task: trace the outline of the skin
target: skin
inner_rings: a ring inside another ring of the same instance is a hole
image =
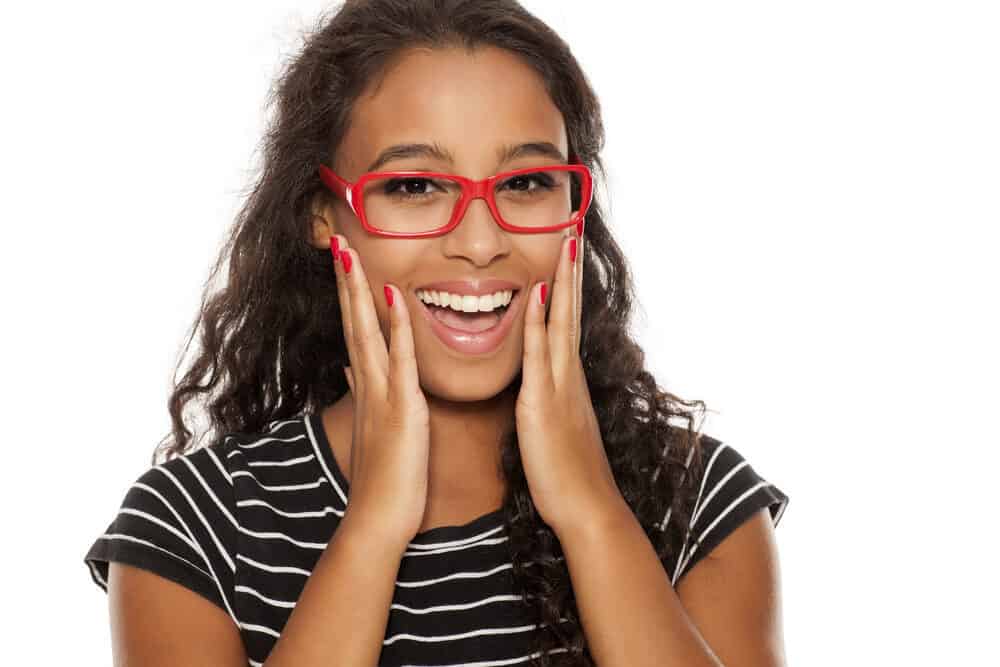
[[[565,230],[539,234],[511,234],[497,225],[483,199],[471,203],[458,227],[447,234],[425,239],[389,239],[367,233],[344,201],[324,202],[318,198],[313,203],[313,245],[328,250],[332,233],[343,236],[361,259],[371,287],[383,336],[388,345],[389,314],[382,290],[384,282],[399,286],[411,315],[420,383],[431,414],[427,509],[421,531],[441,525],[460,525],[502,506],[505,484],[498,471],[502,432],[514,427],[515,392],[506,389],[520,370],[523,357],[524,301],[514,315],[513,328],[497,350],[487,355],[463,355],[441,344],[422,317],[415,289],[432,281],[476,277],[495,277],[515,281],[526,294],[535,281],[553,282]],[[568,142],[562,114],[552,102],[539,75],[510,52],[486,46],[476,51],[415,49],[401,56],[377,84],[373,82],[353,107],[350,125],[330,167],[349,182],[355,182],[384,148],[397,143],[436,143],[454,155],[454,162],[422,157],[391,159],[377,170],[407,169],[441,171],[479,179],[507,170],[568,162],[547,157],[529,155],[499,163],[496,152],[504,145],[548,140],[568,156]],[[348,475],[353,407],[351,392],[322,411],[324,425],[340,469]]]
[[[782,667],[785,663],[782,644],[777,549],[768,512],[763,509],[727,537],[683,578],[674,592],[642,528],[628,514],[609,529],[561,535],[584,627],[596,661],[606,667],[673,664],[742,667]],[[353,182],[384,147],[401,142],[436,142],[456,156],[454,165],[414,158],[387,163],[386,168],[448,171],[479,179],[502,170],[538,165],[538,157],[497,164],[494,151],[502,144],[549,140],[567,154],[563,122],[536,74],[507,52],[490,49],[471,55],[461,51],[415,51],[402,58],[356,106],[350,128],[332,168]],[[502,505],[503,487],[497,468],[500,434],[513,427],[516,396],[504,390],[520,369],[523,357],[525,317],[521,310],[506,341],[489,357],[463,357],[443,346],[421,319],[414,317],[413,334],[420,381],[430,413],[429,490],[422,530],[443,525],[460,525]],[[325,207],[314,201],[313,244],[329,250],[331,233],[343,236],[364,264],[384,338],[388,344],[388,309],[381,292],[386,281],[400,288],[411,313],[420,314],[413,289],[430,281],[471,276],[507,278],[527,287],[542,279],[555,286],[552,303],[560,303],[566,287],[555,281],[563,233],[510,235],[495,224],[484,201],[476,200],[451,234],[422,240],[386,239],[368,235],[343,203]],[[109,594],[115,655],[120,664],[247,664],[239,633],[226,613],[194,592],[140,568],[115,563],[110,566]],[[369,600],[373,581],[359,583],[349,567],[322,570],[326,578],[298,602],[289,655],[318,654],[331,646],[324,618],[341,618],[342,592],[353,586]],[[324,427],[340,469],[349,476],[353,407],[350,393],[322,411]],[[520,441],[527,462],[552,453],[548,437],[543,443]],[[536,464],[529,479],[539,480],[546,466]],[[389,589],[367,609],[387,604]],[[559,309],[549,312],[558,323]]]

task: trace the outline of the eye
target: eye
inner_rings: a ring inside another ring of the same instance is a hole
[[[425,189],[427,184],[433,184],[433,187],[438,187],[436,183],[431,179],[416,177],[411,177],[407,178],[393,178],[386,181],[383,187],[383,194],[389,195],[398,194],[404,197],[418,197],[422,195],[428,194],[428,192],[420,187],[422,183]],[[402,185],[402,191],[396,189]]]
[[[514,185],[510,189],[514,191],[528,192],[540,189],[548,190],[552,189],[553,181],[552,177],[548,174],[544,172],[536,172],[515,176],[503,182],[502,187],[506,188],[509,185]],[[536,188],[530,188],[531,182],[537,183]]]

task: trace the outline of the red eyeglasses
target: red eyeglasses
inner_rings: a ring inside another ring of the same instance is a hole
[[[318,165],[320,178],[333,193],[345,200],[366,231],[375,235],[397,238],[424,238],[447,233],[458,225],[470,203],[477,198],[485,199],[494,219],[503,229],[518,233],[541,233],[553,231],[577,224],[577,235],[582,235],[586,213],[592,199],[592,179],[590,170],[571,154],[571,164],[547,165],[503,172],[478,181],[457,175],[438,172],[408,171],[368,172],[350,184],[323,164]]]

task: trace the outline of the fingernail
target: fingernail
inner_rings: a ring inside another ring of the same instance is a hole
[[[339,244],[338,240],[336,236],[331,236],[331,249],[333,256],[334,261],[337,261],[337,257],[339,253]]]
[[[387,283],[384,287],[384,291],[385,297],[389,307],[393,307],[393,292]]]
[[[571,261],[575,263],[577,252],[577,238],[571,238],[569,249]]]
[[[344,270],[345,274],[349,274],[351,270],[351,265],[352,261],[349,253],[346,249],[339,252],[342,263],[343,261]]]
[[[546,300],[547,283],[542,283],[540,291],[540,302],[544,307]]]

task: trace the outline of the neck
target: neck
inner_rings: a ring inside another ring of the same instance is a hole
[[[488,489],[494,494],[502,482],[499,470],[501,442],[506,432],[514,427],[514,410],[516,394],[509,388],[496,396],[483,401],[469,402],[458,402],[427,396],[430,419],[430,454],[429,469],[431,493],[440,492],[445,495],[473,495],[476,489]]]
[[[428,467],[428,497],[444,499],[479,498],[487,504],[500,505],[505,487],[500,470],[501,442],[506,432],[515,428],[514,415],[516,389],[509,387],[490,399],[472,402],[457,402],[425,394],[430,418],[430,447]],[[352,393],[348,392],[340,399],[323,410],[323,423],[338,463],[349,483],[354,402]]]

